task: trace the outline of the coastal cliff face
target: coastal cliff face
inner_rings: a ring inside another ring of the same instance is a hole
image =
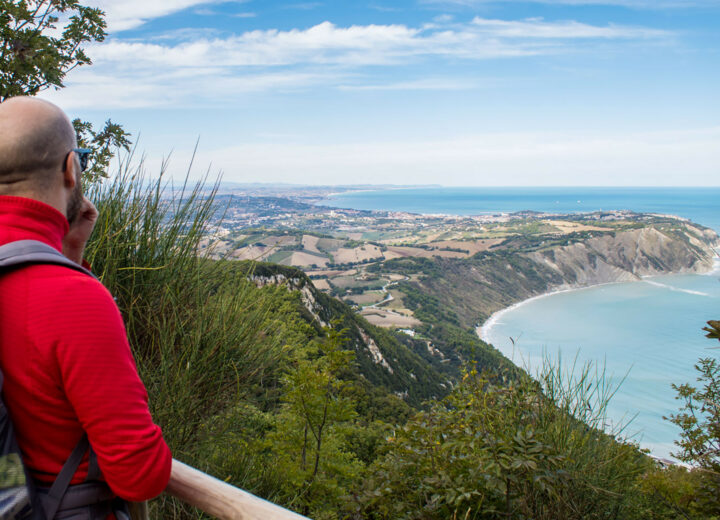
[[[612,282],[633,281],[642,276],[676,273],[702,273],[712,269],[714,253],[711,246],[716,237],[690,226],[686,226],[686,234],[669,235],[655,228],[644,228],[588,239],[586,241],[542,251],[533,252],[528,255],[533,261],[546,265],[560,274],[567,283],[573,286],[584,286]]]
[[[473,327],[483,322],[494,312],[525,299],[553,290],[587,286],[605,283],[634,281],[643,276],[677,273],[704,273],[712,269],[718,237],[715,232],[684,223],[664,228],[650,226],[570,240],[566,244],[544,247],[542,243],[516,251],[499,251],[477,256],[464,262],[439,261],[441,275],[423,279],[416,286],[425,293],[435,295],[446,305],[455,310],[462,326]]]

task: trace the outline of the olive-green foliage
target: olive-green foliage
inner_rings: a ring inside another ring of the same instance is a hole
[[[447,305],[425,289],[417,284],[404,282],[399,284],[399,288],[404,294],[403,301],[413,311],[415,316],[424,323],[417,328],[426,337],[432,340],[434,346],[442,352],[444,356],[440,369],[449,374],[454,378],[458,377],[463,359],[475,361],[481,370],[502,371],[508,374],[518,374],[519,372],[513,364],[492,346],[481,340],[474,330],[463,327],[455,309]]]
[[[206,260],[199,244],[208,231],[208,217],[214,210],[212,194],[206,198],[201,185],[173,192],[162,179],[148,180],[140,168],[131,169],[126,162],[111,182],[97,187],[89,194],[98,206],[100,217],[86,252],[94,270],[114,295],[126,321],[127,331],[140,374],[149,392],[152,413],[176,457],[208,470],[207,463],[199,458],[207,438],[202,436],[206,423],[235,405],[243,397],[271,392],[277,387],[283,360],[282,345],[293,322],[284,319],[283,302],[270,291],[260,290],[247,280],[246,273],[238,273],[226,263]]]
[[[540,391],[545,398],[537,426],[543,439],[565,456],[563,467],[569,479],[552,500],[550,511],[554,511],[558,518],[576,519],[589,518],[644,518],[636,505],[638,479],[655,467],[654,462],[638,449],[637,445],[623,437],[628,423],[613,424],[607,417],[607,406],[623,381],[613,382],[601,365],[587,364],[579,367],[574,363],[566,370],[561,359],[553,360],[546,358],[537,377]]]
[[[681,460],[693,463],[715,474],[720,476],[720,365],[717,359],[709,358],[702,358],[695,367],[699,374],[698,381],[704,385],[700,388],[687,384],[673,385],[683,403],[683,407],[680,413],[673,415],[671,421],[682,428],[681,440],[676,442],[681,449],[678,455]]]
[[[546,374],[544,384],[539,385],[526,378],[512,382],[486,378],[471,368],[450,396],[427,412],[420,413],[396,432],[384,457],[372,466],[372,473],[359,500],[357,517],[399,519],[502,518],[525,519],[639,518],[631,501],[639,476],[652,467],[652,463],[634,445],[619,441],[576,419],[570,413],[583,400],[595,410],[593,417],[602,418],[605,404],[601,394],[594,401],[592,394],[584,390],[589,384],[601,389],[602,384],[588,380],[589,371],[584,371],[563,388],[554,387],[554,399],[549,398],[548,386],[562,381],[555,372]]]
[[[679,518],[689,520],[717,520],[720,516],[717,506],[712,510],[710,497],[706,494],[708,487],[707,475],[702,469],[694,468],[690,469],[680,466],[671,466],[667,468],[655,468],[642,477],[639,483],[640,491],[636,496],[637,507],[642,513],[639,517],[650,520],[674,520]],[[718,500],[716,491],[715,500]]]
[[[108,176],[108,168],[117,151],[121,149],[128,152],[131,144],[130,135],[122,127],[108,119],[101,131],[95,130],[92,123],[76,119],[72,122],[76,132],[79,148],[88,148],[92,150],[87,168],[83,173],[83,182],[90,184],[95,183]]]
[[[283,384],[279,405],[266,414],[247,404],[236,408],[228,418],[235,423],[223,439],[217,439],[212,453],[221,474],[229,475],[234,483],[268,497],[276,502],[309,515],[314,519],[335,518],[344,498],[361,479],[365,466],[360,457],[373,452],[372,444],[378,442],[378,425],[368,427],[358,420],[351,383],[339,377],[352,364],[353,352],[343,349],[345,331],[327,328],[325,337],[313,340],[288,352],[292,359],[282,380]]]
[[[699,360],[695,367],[699,374],[697,380],[702,386],[699,388],[690,384],[672,385],[683,404],[679,413],[671,416],[670,420],[681,428],[681,439],[675,442],[681,450],[675,455],[681,460],[695,466],[698,477],[697,495],[693,508],[715,517],[720,517],[720,364],[717,358],[707,357]],[[710,321],[705,329],[708,338],[720,339],[720,321]]]
[[[705,336],[711,339],[716,339],[720,340],[720,321],[715,320],[708,321],[708,327],[703,328],[703,330],[709,333]]]
[[[0,0],[0,103],[9,97],[35,94],[50,87],[61,88],[66,74],[74,68],[92,63],[81,47],[86,43],[104,40],[106,25],[103,12],[99,9],[83,6],[76,0]],[[59,16],[69,16],[69,22],[59,36],[54,34]]]
[[[300,510],[317,518],[335,518],[338,500],[348,492],[348,486],[356,480],[364,466],[348,448],[345,436],[357,415],[352,401],[346,392],[349,384],[338,377],[351,363],[353,353],[342,348],[344,342],[343,331],[328,329],[327,337],[323,341],[315,342],[299,352],[300,356],[293,368],[284,379],[282,402],[275,419],[276,426],[266,439],[272,457],[284,470],[286,477],[283,492],[291,504],[300,506]]]

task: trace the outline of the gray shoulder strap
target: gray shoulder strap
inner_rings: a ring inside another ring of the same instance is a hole
[[[33,240],[20,240],[0,246],[0,269],[8,268],[14,266],[33,264],[52,264],[64,266],[89,275],[94,276],[91,272],[66,257],[52,247],[42,242]]]
[[[51,487],[49,491],[46,499],[43,503],[46,518],[50,520],[54,519],[73,477],[77,470],[85,454],[88,450],[90,446],[87,435],[84,433],[81,439],[73,450]]]

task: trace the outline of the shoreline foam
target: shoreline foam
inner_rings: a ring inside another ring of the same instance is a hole
[[[615,281],[595,284],[584,286],[562,286],[556,289],[534,296],[511,305],[495,312],[481,325],[476,328],[476,332],[480,339],[490,344],[487,338],[489,332],[495,325],[499,323],[499,319],[506,313],[516,309],[534,301],[554,295],[576,291],[580,291],[604,286],[625,283],[635,283],[624,281]]]
[[[714,276],[720,274],[720,256],[713,257],[713,265],[711,269],[704,273],[669,273],[661,275],[649,275],[641,277],[635,281],[624,281],[608,282],[583,286],[562,286],[558,288],[529,298],[515,303],[509,306],[494,312],[483,324],[476,327],[476,333],[481,340],[490,343],[489,338],[489,334],[492,329],[499,321],[504,314],[527,304],[546,297],[558,294],[595,288],[602,286],[624,283],[633,283],[647,281],[643,278],[668,276],[680,274],[696,274],[699,276]],[[701,294],[696,291],[689,291],[681,290],[679,291],[705,296],[709,296],[703,293]],[[648,282],[654,285],[666,287],[664,284]],[[672,290],[677,290],[669,286],[667,287]]]
[[[516,366],[524,370],[532,377],[536,377],[536,372],[539,367],[536,357],[524,351],[513,343],[511,348],[505,336],[495,338],[498,345],[493,345],[491,338],[493,328],[503,322],[503,317],[506,313],[543,298],[557,294],[579,291],[607,285],[628,284],[638,282],[644,282],[660,286],[669,290],[683,292],[699,296],[712,296],[698,291],[686,290],[647,280],[639,279],[634,281],[612,282],[576,287],[563,287],[521,301],[494,313],[480,326],[476,327],[476,333],[484,341],[494,346],[504,356]],[[672,455],[673,442],[662,440],[664,439],[645,440],[645,433],[654,431],[649,424],[634,424],[632,432],[628,437],[650,451],[650,455],[659,459],[666,459],[674,463],[678,463]],[[710,276],[714,277],[720,275],[720,256],[713,257],[713,267],[705,273],[691,273],[675,272],[657,276],[657,278],[682,275],[693,276]],[[626,415],[629,410],[623,410]]]

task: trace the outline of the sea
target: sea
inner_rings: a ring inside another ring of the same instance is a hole
[[[527,300],[495,314],[479,330],[480,335],[518,365],[535,375],[546,359],[561,363],[565,371],[579,371],[587,362],[618,388],[609,404],[606,426],[609,431],[622,430],[622,434],[660,458],[673,459],[680,429],[664,418],[678,412],[680,404],[672,384],[696,383],[697,373],[694,367],[700,357],[720,357],[720,343],[705,338],[702,329],[708,319],[720,319],[720,259],[716,259],[714,271],[701,275],[671,275],[648,277],[636,282],[609,284],[548,294]],[[353,209],[399,211],[428,214],[474,215],[510,213],[527,210],[567,214],[605,210],[629,210],[637,212],[677,215],[720,232],[720,188],[552,188],[440,188],[434,187],[346,192],[331,196],[323,205]]]

